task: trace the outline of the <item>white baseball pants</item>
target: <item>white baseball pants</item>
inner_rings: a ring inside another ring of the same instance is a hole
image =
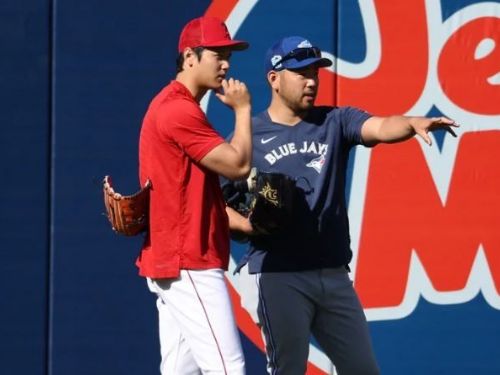
[[[201,374],[220,375],[245,375],[244,357],[237,328],[235,322],[230,299],[224,279],[224,271],[220,269],[208,270],[182,270],[179,279],[148,279],[148,288],[158,296],[157,303],[159,314],[159,330],[162,362],[160,367],[162,375],[197,375]]]

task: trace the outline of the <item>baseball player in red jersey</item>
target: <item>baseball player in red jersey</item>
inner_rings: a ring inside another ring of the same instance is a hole
[[[179,374],[245,374],[244,358],[224,278],[229,259],[229,238],[228,221],[217,175],[232,179],[244,178],[250,172],[251,156],[251,103],[249,93],[244,83],[226,77],[232,52],[247,49],[248,43],[231,39],[225,24],[217,18],[203,17],[190,21],[184,28],[180,36],[176,78],[153,99],[147,111],[141,129],[139,149],[140,181],[143,186],[148,178],[153,183],[150,198],[150,224],[148,234],[137,262],[140,275],[147,278],[149,289],[157,295],[161,352],[161,373],[170,375]],[[209,90],[217,90],[216,96],[235,112],[235,135],[230,142],[225,142],[209,123],[198,103]]]

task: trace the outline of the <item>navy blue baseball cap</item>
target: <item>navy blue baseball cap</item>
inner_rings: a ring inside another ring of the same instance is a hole
[[[267,50],[265,60],[265,70],[266,74],[272,70],[279,71],[285,69],[299,69],[314,64],[320,67],[327,67],[332,65],[332,61],[329,59],[321,56],[321,50],[317,47],[313,46],[307,39],[299,36],[290,36],[281,39],[275,43]]]

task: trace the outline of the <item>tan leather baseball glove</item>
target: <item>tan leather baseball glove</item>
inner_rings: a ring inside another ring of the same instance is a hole
[[[147,180],[146,184],[136,193],[132,195],[125,195],[115,192],[112,186],[112,182],[110,176],[105,176],[103,182],[104,202],[108,219],[111,224],[113,230],[117,233],[128,236],[134,236],[142,232],[147,231],[149,222],[149,199],[151,186],[151,182]]]

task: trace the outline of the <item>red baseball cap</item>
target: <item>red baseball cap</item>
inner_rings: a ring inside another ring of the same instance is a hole
[[[178,51],[181,52],[188,47],[192,48],[197,47],[230,47],[234,50],[244,50],[250,45],[246,42],[232,39],[224,22],[217,18],[204,16],[192,20],[186,24],[181,33],[178,46]]]

